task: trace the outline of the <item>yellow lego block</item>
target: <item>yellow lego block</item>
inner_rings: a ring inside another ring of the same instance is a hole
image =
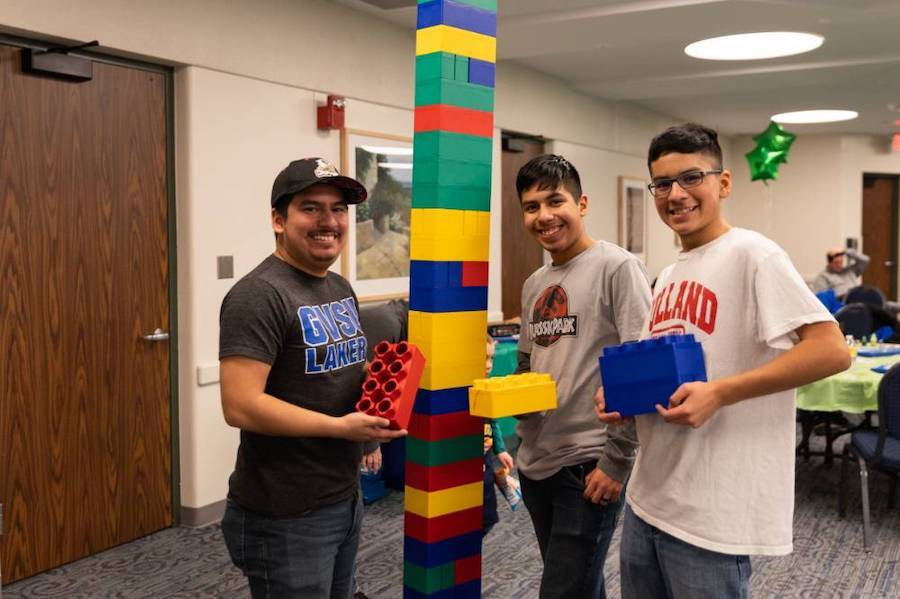
[[[419,384],[422,389],[436,390],[470,386],[475,380],[485,376],[485,359],[480,361],[471,360],[467,362],[457,362],[447,361],[429,366],[426,364]]]
[[[415,260],[446,261],[489,261],[489,241],[490,213],[482,211],[439,209],[411,209],[410,259]]]
[[[416,41],[416,56],[440,51],[494,63],[496,62],[496,38],[494,37],[442,24],[417,30]]]
[[[548,374],[534,373],[524,373],[516,375],[475,380],[469,391],[470,413],[474,416],[497,418],[553,409],[557,408],[556,385]]]
[[[471,385],[473,380],[485,377],[487,311],[469,311],[433,313],[410,310],[408,315],[409,329],[408,337],[410,342],[421,350],[427,360],[420,384],[422,388],[432,390],[458,387]]]
[[[472,508],[483,504],[483,481],[476,482],[438,491],[427,492],[405,485],[404,496],[405,510],[423,517],[432,518]]]

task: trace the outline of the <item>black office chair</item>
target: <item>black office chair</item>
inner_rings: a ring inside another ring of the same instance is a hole
[[[878,406],[879,426],[878,430],[860,430],[852,433],[851,440],[844,446],[839,493],[839,516],[843,518],[846,514],[846,477],[847,465],[851,456],[856,457],[861,483],[864,547],[865,551],[870,551],[870,519],[868,489],[868,467],[887,474],[891,477],[890,494],[887,507],[894,508],[898,477],[900,470],[900,364],[896,364],[889,369],[880,382],[878,392]]]
[[[844,299],[846,304],[857,303],[862,303],[881,308],[885,307],[885,298],[882,292],[876,287],[865,285],[861,285],[853,288],[848,291]]]
[[[858,339],[868,339],[875,331],[884,326],[888,326],[894,329],[899,322],[882,308],[866,303],[857,302],[847,304],[836,313],[835,317],[844,335],[851,335]]]

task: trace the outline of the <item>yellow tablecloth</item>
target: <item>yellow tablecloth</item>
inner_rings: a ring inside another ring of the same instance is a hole
[[[797,392],[797,408],[812,411],[842,411],[850,413],[863,413],[868,410],[877,410],[877,389],[883,375],[872,371],[872,367],[880,365],[890,365],[900,361],[900,354],[886,357],[857,357],[853,365],[846,371],[799,388]]]

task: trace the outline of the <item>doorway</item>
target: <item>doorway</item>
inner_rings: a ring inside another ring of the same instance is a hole
[[[870,262],[862,277],[863,284],[878,287],[890,301],[897,301],[898,213],[898,175],[873,174],[865,173],[863,177],[862,228],[863,250],[870,258]]]
[[[3,467],[0,483],[3,523],[1,552],[3,583],[11,582],[171,526],[177,502],[172,478],[177,476],[173,430],[174,370],[174,284],[174,237],[171,72],[165,68],[93,56],[93,79],[79,82],[24,73],[22,63],[23,47],[39,45],[5,36],[0,41],[0,333],[0,451]]]
[[[501,190],[502,200],[501,237],[502,266],[501,301],[504,319],[510,319],[521,315],[521,294],[523,285],[526,279],[543,264],[542,249],[533,238],[523,230],[522,211],[515,184],[518,172],[529,160],[544,153],[544,139],[508,132],[502,132],[501,172],[502,176]]]

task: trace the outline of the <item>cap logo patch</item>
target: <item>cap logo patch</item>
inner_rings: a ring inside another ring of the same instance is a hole
[[[330,163],[320,158],[316,162],[317,165],[314,172],[316,177],[321,178],[340,176],[340,174],[336,167]]]

